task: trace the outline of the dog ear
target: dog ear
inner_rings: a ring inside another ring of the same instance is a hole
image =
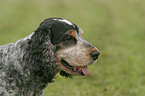
[[[55,73],[54,55],[55,48],[53,44],[51,42],[51,33],[50,29],[46,29],[46,27],[42,26],[44,27],[39,27],[34,33],[31,38],[30,41],[27,46],[26,50],[28,51],[26,55],[28,55],[24,57],[25,61],[27,61],[28,64],[26,65],[27,69],[32,70],[35,75],[36,73],[37,78],[40,78],[43,82],[47,81],[45,82],[51,82],[54,77]],[[34,67],[31,67],[32,66]]]

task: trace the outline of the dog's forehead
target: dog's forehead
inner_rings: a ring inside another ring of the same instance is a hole
[[[67,24],[73,26],[73,25],[74,24],[69,21],[65,19],[52,19],[54,20],[62,22]]]

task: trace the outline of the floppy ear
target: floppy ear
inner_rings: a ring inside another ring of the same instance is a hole
[[[51,82],[54,77],[55,73],[54,55],[54,53],[55,49],[53,44],[51,42],[51,32],[49,28],[43,27],[39,27],[34,33],[31,38],[28,44],[26,49],[27,51],[27,53],[26,53],[24,58],[26,62],[26,70],[28,70],[28,69],[38,77],[35,78],[39,78],[40,81],[40,78],[43,82],[47,81],[45,82]]]

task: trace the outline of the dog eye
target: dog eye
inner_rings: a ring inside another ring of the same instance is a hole
[[[77,40],[73,37],[71,35],[67,35],[64,39],[63,45],[66,46],[71,46],[76,44],[77,42]]]
[[[64,37],[64,40],[68,40],[72,39],[72,36],[70,35],[66,35],[68,36]]]

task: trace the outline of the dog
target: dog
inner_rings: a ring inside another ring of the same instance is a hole
[[[38,29],[28,36],[24,38],[19,40],[15,43],[11,43],[6,45],[0,46],[0,96],[43,96],[44,94],[44,90],[47,86],[47,85],[53,81],[53,78],[57,75],[55,74],[61,73],[59,74],[68,78],[72,78],[74,76],[83,76],[88,75],[88,66],[96,62],[100,53],[98,49],[84,39],[82,37],[83,32],[81,28],[80,28],[75,24],[67,20],[60,18],[48,18],[43,21],[38,28]]]

